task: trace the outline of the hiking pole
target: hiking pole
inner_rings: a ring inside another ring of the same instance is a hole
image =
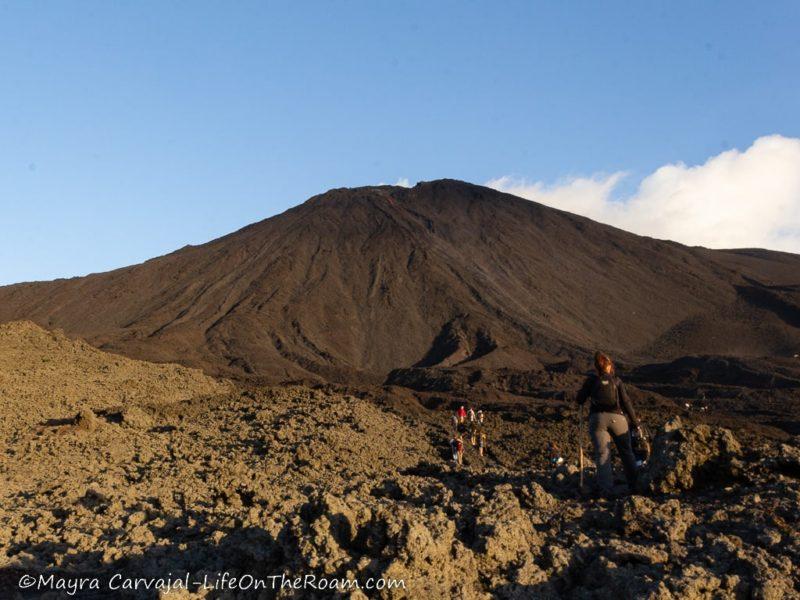
[[[583,441],[582,437],[583,433],[583,408],[580,404],[578,408],[579,418],[579,428],[577,437],[579,456],[579,491],[582,492],[584,487],[584,468]]]

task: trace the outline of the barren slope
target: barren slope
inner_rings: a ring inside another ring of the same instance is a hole
[[[302,378],[381,381],[393,367],[452,365],[470,361],[518,365],[534,364],[537,357],[576,354],[599,346],[627,356],[666,359],[695,352],[746,355],[786,355],[800,347],[800,256],[762,251],[711,251],[645,238],[492,190],[456,181],[442,180],[407,188],[383,187],[333,190],[284,213],[198,247],[189,247],[139,265],[82,278],[0,287],[0,320],[27,318],[47,327],[59,327],[106,349],[156,361],[178,361],[218,373],[260,376],[272,381]]]
[[[19,441],[18,435],[27,434],[31,427],[40,426],[48,422],[66,422],[83,409],[100,411],[121,410],[150,402],[167,403],[222,393],[230,389],[230,385],[211,378],[198,370],[170,364],[157,365],[103,352],[80,340],[71,340],[59,331],[46,331],[31,322],[13,322],[0,325],[0,432],[7,447],[14,447]]]

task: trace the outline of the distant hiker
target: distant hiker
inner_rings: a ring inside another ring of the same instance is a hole
[[[700,404],[698,408],[699,412],[707,412],[709,407],[709,403],[705,393],[705,391],[700,391],[699,396],[700,396],[699,400]]]
[[[467,414],[466,408],[462,405],[458,408],[457,414],[460,422],[464,422],[466,418]]]
[[[453,460],[456,464],[461,465],[463,461],[463,440],[460,435],[456,435],[450,442]]]
[[[485,428],[485,413],[480,409],[477,413],[477,419],[476,423],[477,429],[479,433],[478,437],[480,438],[481,436],[486,437]]]
[[[475,414],[475,418],[470,424],[471,441],[473,446],[475,446],[480,437],[482,431],[484,426],[484,414],[482,410],[478,410]]]
[[[581,405],[591,398],[589,413],[589,432],[593,443],[597,468],[597,479],[599,490],[606,496],[612,491],[613,479],[611,456],[611,443],[613,439],[622,460],[629,489],[635,492],[637,475],[636,460],[632,451],[627,417],[636,429],[638,435],[642,435],[639,423],[622,381],[616,376],[613,361],[606,355],[598,351],[595,355],[595,368],[598,373],[588,376],[577,395],[576,401]]]
[[[458,463],[459,457],[459,443],[458,438],[454,436],[450,442],[452,457],[453,462]]]
[[[468,415],[470,423],[471,423],[475,422],[476,418],[476,414],[471,405],[468,410]]]
[[[464,436],[468,434],[468,423],[464,420],[459,417],[458,410],[453,415],[451,421],[453,436]]]
[[[558,445],[553,442],[550,442],[547,448],[549,457],[549,461],[552,467],[556,467],[563,464],[564,460],[559,449]]]
[[[487,437],[485,432],[481,431],[478,437],[478,451],[480,456],[484,456],[484,450],[486,446],[486,441]]]

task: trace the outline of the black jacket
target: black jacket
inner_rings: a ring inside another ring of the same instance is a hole
[[[634,427],[638,426],[638,420],[629,397],[621,380],[613,375],[601,375],[593,374],[587,377],[577,395],[576,401],[581,404],[591,397],[590,412],[611,412],[626,415]]]

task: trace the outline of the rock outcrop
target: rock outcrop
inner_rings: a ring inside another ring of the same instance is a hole
[[[653,493],[677,493],[715,485],[726,485],[742,475],[741,446],[731,431],[723,428],[716,428],[703,424],[690,427],[683,426],[679,417],[675,417],[664,425],[654,440],[651,459],[644,482]]]

